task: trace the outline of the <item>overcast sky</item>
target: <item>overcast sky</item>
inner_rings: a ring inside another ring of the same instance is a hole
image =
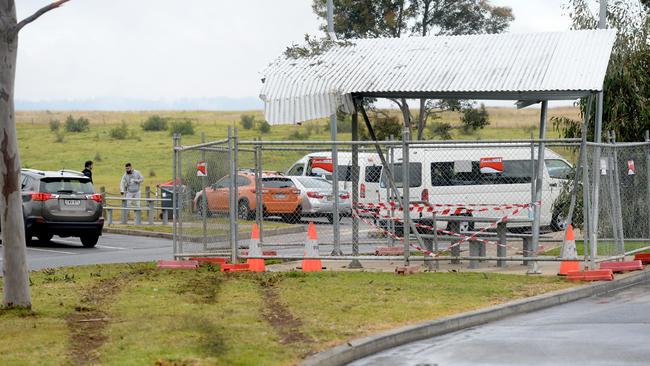
[[[317,34],[319,21],[311,11],[311,0],[74,0],[47,14],[21,31],[17,71],[16,100],[56,100],[104,97],[122,97],[146,99],[169,99],[215,97],[257,97],[260,87],[260,71],[289,45],[302,40],[305,33]],[[567,0],[492,0],[494,4],[511,6],[516,18],[509,32],[533,32],[567,30],[570,24],[561,7]],[[25,18],[50,0],[18,0],[18,19]]]

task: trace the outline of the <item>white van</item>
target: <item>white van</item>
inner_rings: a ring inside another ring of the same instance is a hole
[[[409,156],[410,201],[425,201],[434,204],[465,205],[483,205],[491,210],[483,212],[473,212],[473,216],[502,216],[511,212],[495,211],[491,209],[496,206],[508,204],[527,204],[531,202],[531,181],[534,173],[530,158],[531,154],[530,145],[516,145],[505,147],[477,147],[470,144],[451,144],[433,148],[411,148]],[[564,220],[559,209],[553,212],[553,204],[559,195],[567,178],[571,175],[572,167],[570,163],[553,151],[547,148],[545,152],[545,165],[542,192],[542,202],[540,224],[556,231],[564,228]],[[380,159],[376,153],[359,153],[360,178],[360,193],[359,202],[364,204],[386,202],[388,193],[386,181]],[[306,155],[298,161],[287,171],[286,175],[321,175],[331,171],[331,152],[319,152]],[[339,157],[339,184],[341,189],[351,192],[351,152],[340,152]],[[395,149],[393,153],[395,160],[393,167],[394,180],[400,191],[402,180],[402,149]],[[524,209],[516,216],[525,218],[530,214]],[[414,212],[412,216],[417,218],[427,214]],[[477,225],[478,228],[487,224]]]

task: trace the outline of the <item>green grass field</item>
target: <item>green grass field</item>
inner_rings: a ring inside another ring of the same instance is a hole
[[[131,162],[145,177],[145,184],[153,188],[156,184],[170,180],[172,175],[172,140],[168,131],[144,132],[140,124],[153,114],[171,118],[185,118],[193,120],[196,126],[194,135],[182,137],[183,145],[199,143],[203,132],[208,141],[226,138],[228,126],[238,126],[241,114],[254,114],[259,121],[263,118],[260,111],[240,112],[183,111],[143,112],[75,112],[23,111],[16,114],[20,153],[23,167],[50,170],[67,169],[82,170],[84,161],[95,160],[93,174],[96,187],[104,186],[109,193],[119,193],[118,187],[125,162]],[[531,130],[536,131],[539,111],[534,109],[490,108],[491,126],[470,135],[465,135],[454,129],[454,139],[504,139],[529,138]],[[240,140],[250,140],[259,137],[265,140],[286,140],[296,131],[305,134],[309,131],[309,140],[330,140],[325,121],[313,121],[299,126],[285,125],[272,127],[270,133],[262,134],[256,130],[239,129]],[[59,143],[56,134],[49,129],[49,121],[58,120],[63,124],[68,115],[88,118],[90,122],[90,131],[81,133],[63,133],[63,141]],[[264,157],[264,169],[284,171],[305,152],[288,152],[284,153],[267,153]],[[110,138],[110,130],[118,126],[123,122],[127,124],[130,136],[122,141]],[[550,116],[567,116],[575,118],[579,115],[575,108],[550,109]],[[459,116],[453,113],[444,113],[441,120],[456,126],[460,125]],[[241,152],[240,157],[242,167],[253,166],[252,153]],[[350,140],[350,133],[342,133],[337,137],[341,140]],[[557,133],[549,126],[548,137],[556,137]]]
[[[298,272],[253,274],[247,273],[225,275],[210,267],[193,270],[156,270],[149,264],[97,265],[43,270],[30,273],[34,311],[0,310],[0,365],[69,365],[88,364],[117,365],[293,365],[308,355],[352,339],[399,326],[473,310],[576,285],[555,277],[504,275],[476,273],[421,273],[409,276],[397,276],[391,273],[345,272],[302,273]]]

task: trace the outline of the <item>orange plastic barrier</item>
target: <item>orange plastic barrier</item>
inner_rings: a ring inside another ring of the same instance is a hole
[[[644,268],[641,260],[633,260],[635,261],[611,262],[604,262],[600,263],[600,269],[611,269],[615,273],[621,273],[629,271],[642,270]]]
[[[601,269],[599,270],[593,270],[579,271],[569,272],[567,275],[567,280],[576,281],[610,281],[614,279],[613,272],[611,269]]]

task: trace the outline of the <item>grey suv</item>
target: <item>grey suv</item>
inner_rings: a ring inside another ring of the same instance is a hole
[[[102,215],[102,196],[96,193],[90,179],[81,173],[67,170],[57,171],[43,171],[28,169],[21,169],[21,186],[23,202],[23,211],[27,243],[35,235],[40,241],[47,242],[55,235],[66,237],[72,236],[80,238],[84,247],[95,247],[101,234],[104,222]]]

